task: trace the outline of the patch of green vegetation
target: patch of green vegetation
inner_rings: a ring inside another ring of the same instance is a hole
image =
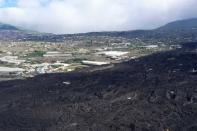
[[[43,57],[44,53],[45,54],[47,53],[45,51],[41,51],[37,50],[27,55],[27,57]]]
[[[0,62],[0,66],[5,67],[16,68],[17,66],[13,64],[1,64]]]
[[[84,60],[88,60],[85,58],[75,58],[73,59],[68,60],[64,63],[80,63]]]
[[[58,68],[62,66],[63,65],[51,65],[52,68]]]
[[[34,60],[32,61],[33,60],[28,60],[28,63],[33,64],[40,64],[44,62]]]

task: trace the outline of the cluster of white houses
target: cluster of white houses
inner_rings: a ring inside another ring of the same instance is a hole
[[[0,75],[2,76],[6,76],[10,75],[8,76],[12,75],[17,76],[22,75],[25,70],[21,68],[17,68],[5,67],[0,67]]]
[[[0,62],[2,65],[6,65],[6,64],[10,65],[14,65],[16,66],[2,67],[0,65],[0,75],[13,75],[32,74],[41,74],[50,73],[63,72],[67,72],[75,70],[75,68],[71,68],[72,64],[70,64],[62,63],[58,61],[54,63],[50,63],[32,64],[29,63],[25,61],[27,60],[21,60],[17,57],[19,56],[13,56],[9,55],[11,56],[4,56],[0,58]],[[123,59],[128,56],[128,53],[130,52],[114,51],[102,51],[95,54],[97,55],[103,55],[114,60],[119,60]],[[112,63],[109,61],[100,61],[94,60],[96,61],[86,60],[82,60],[81,63],[81,65],[96,66],[108,65]],[[72,55],[73,54],[57,52],[53,51],[55,52],[48,52],[42,57],[47,57],[51,58],[56,57],[63,57],[61,58],[71,57]],[[20,68],[13,68],[15,67],[22,67]]]
[[[14,64],[18,65],[25,62],[25,60],[20,60],[19,61],[18,56],[5,56],[0,58],[1,63],[7,63]]]

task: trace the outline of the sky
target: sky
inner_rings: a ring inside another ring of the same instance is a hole
[[[125,30],[146,29],[153,29],[172,21],[177,20],[197,17],[197,0],[0,0],[0,22],[10,24],[32,30],[51,33],[62,34],[78,33],[100,31],[121,31]]]

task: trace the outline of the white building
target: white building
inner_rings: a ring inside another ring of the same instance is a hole
[[[92,61],[82,61],[83,64],[88,65],[93,65],[97,66],[106,65],[110,64],[110,62],[106,62]]]
[[[73,55],[69,53],[64,53],[56,51],[52,52],[48,52],[42,56],[47,57],[71,57]]]
[[[141,46],[147,49],[154,49],[160,47],[157,45],[149,45],[145,46]]]
[[[130,52],[116,51],[103,51],[105,52],[100,52],[96,54],[103,55],[104,55],[113,59],[115,59],[119,60],[124,56],[125,56]]]
[[[25,70],[21,68],[16,68],[4,67],[0,67],[0,75],[19,75],[23,74],[23,73]]]
[[[25,60],[18,60],[18,56],[5,56],[3,57],[2,58],[1,56],[0,61],[6,63],[14,64],[18,65],[25,62]]]

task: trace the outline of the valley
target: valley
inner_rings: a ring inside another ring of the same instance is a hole
[[[111,65],[138,58],[147,55],[161,51],[166,51],[181,47],[178,45],[166,45],[162,42],[148,43],[143,42],[142,40],[137,38],[133,39],[128,39],[120,37],[111,37],[93,36],[91,37],[81,37],[76,40],[74,38],[70,40],[66,40],[63,42],[22,41],[4,41],[0,42],[0,67],[5,68],[5,71],[0,71],[3,78],[2,80],[10,79],[23,79],[28,77],[32,77],[39,74],[52,73],[68,72],[81,69],[83,68],[103,66],[104,65]]]
[[[197,19],[187,19],[189,20],[176,21],[152,30],[142,30],[115,32],[95,32],[80,34],[65,34],[61,35],[41,33],[25,30],[5,24],[0,25],[0,130],[3,131],[197,131],[197,91],[196,87],[197,81]]]

